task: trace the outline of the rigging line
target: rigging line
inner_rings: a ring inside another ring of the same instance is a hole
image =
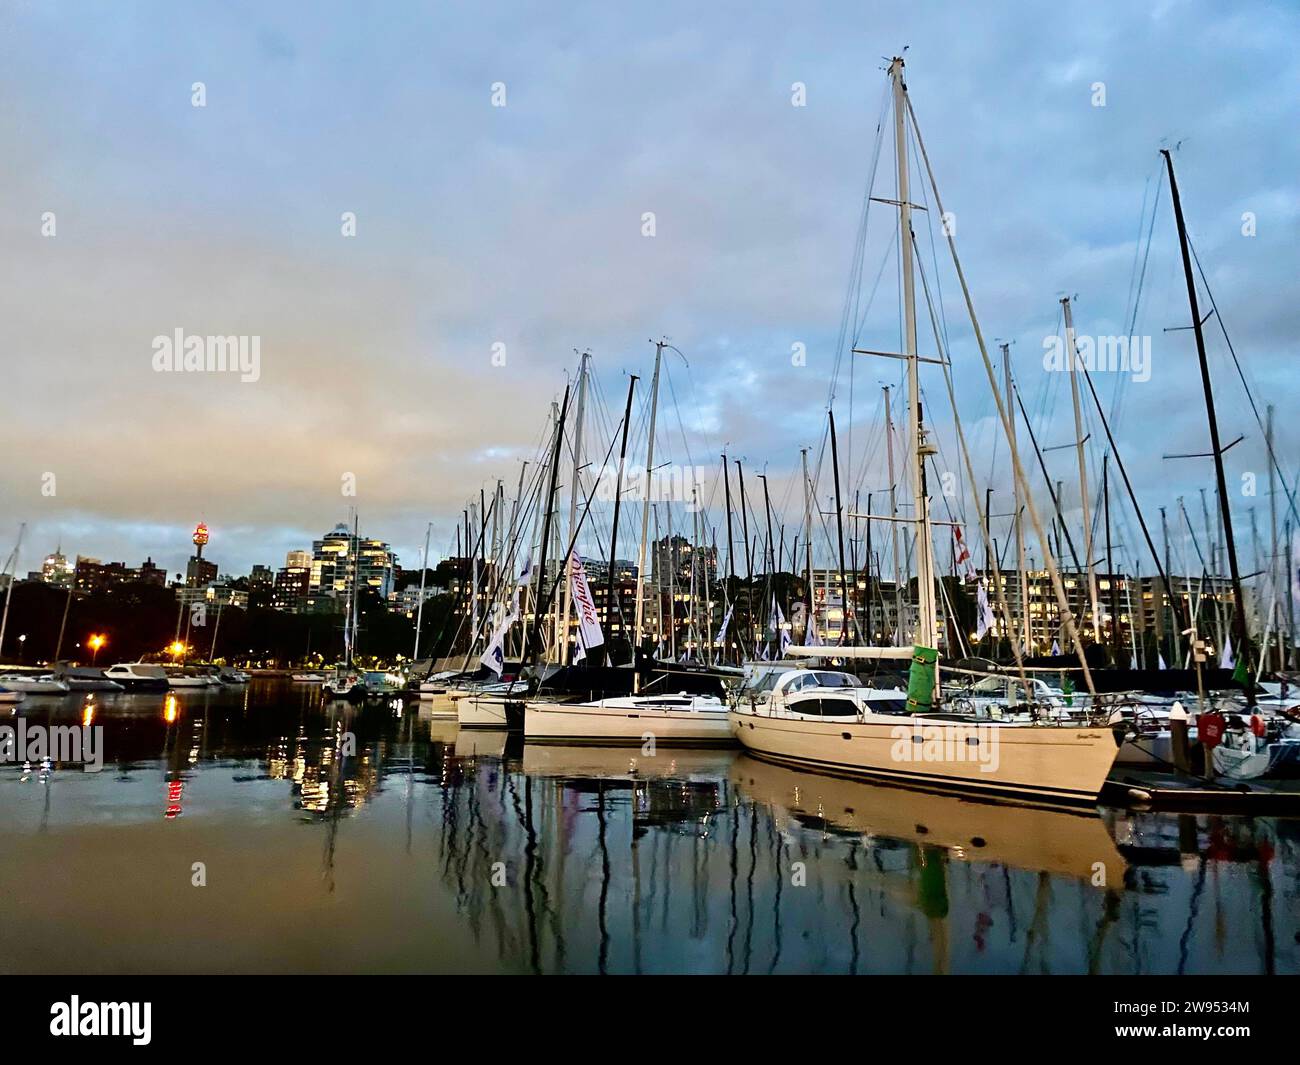
[[[855,287],[860,288],[861,265],[865,251],[871,201],[871,193],[874,188],[882,143],[884,122],[889,96],[888,92],[883,92],[877,120],[875,143],[862,203],[839,329],[836,342],[836,352],[828,391],[827,406],[833,405],[839,376],[846,350],[845,340],[849,332],[849,322],[854,300]]]
[[[1287,489],[1287,477],[1278,460],[1274,448],[1268,444],[1265,424],[1261,416],[1251,388],[1231,340],[1198,256],[1193,242],[1189,233],[1188,243],[1213,313],[1219,325],[1259,429],[1264,434],[1268,457],[1277,473],[1293,517],[1300,521],[1300,515],[1297,511],[1295,495]]]

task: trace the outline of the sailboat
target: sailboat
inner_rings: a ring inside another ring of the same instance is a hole
[[[359,580],[356,552],[358,540],[358,518],[354,511],[353,531],[350,544],[350,573],[349,596],[344,621],[344,661],[333,669],[322,683],[322,691],[326,699],[342,699],[352,702],[361,702],[367,694],[366,678],[353,666],[353,656],[356,628],[356,593]]]
[[[530,698],[523,701],[523,726],[526,739],[534,742],[616,744],[643,744],[651,737],[656,744],[733,744],[727,721],[727,706],[718,695],[662,692],[642,693],[635,652],[631,668],[632,692],[574,701],[562,698]],[[581,429],[588,356],[584,355],[580,368],[570,515],[570,549],[563,559],[564,629],[559,643],[562,655],[568,652],[567,632],[570,602],[580,599],[573,591],[587,592],[585,575],[572,559],[577,526],[578,477],[582,466]],[[648,484],[653,474],[659,386],[664,350],[672,346],[662,340],[657,342],[650,405],[645,472]],[[640,639],[645,605],[645,570],[650,504],[643,504],[638,559],[635,625],[632,631]],[[579,617],[578,640],[586,651],[583,633],[590,628],[598,638],[602,635],[589,594],[580,596],[588,605],[589,618]],[[632,399],[631,384],[623,425],[626,430]],[[611,545],[611,567],[616,549]]]
[[[909,402],[908,444],[915,525],[918,603],[914,647],[804,646],[788,648],[787,655],[822,659],[910,662],[909,690],[901,708],[873,696],[870,689],[844,685],[841,674],[809,668],[785,677],[782,699],[736,699],[727,717],[736,740],[756,755],[839,773],[886,779],[935,789],[1003,795],[1055,802],[1094,803],[1116,757],[1121,737],[1107,727],[1061,725],[1050,720],[1022,722],[943,711],[938,673],[935,574],[929,500],[925,480],[925,460],[935,452],[921,420],[919,362],[937,360],[918,356],[907,131],[909,114],[919,156],[929,172],[929,163],[904,82],[902,57],[895,57],[890,64],[898,183],[899,238],[906,349],[899,356],[907,362]],[[972,308],[971,319],[1004,429],[1010,424]],[[1092,684],[1062,588],[1057,587],[1066,625],[1080,655],[1085,677]],[[1035,526],[1042,530],[1030,492],[1024,502]],[[936,210],[944,214],[933,175],[929,174]],[[1013,452],[1014,476],[1023,484],[1024,474]],[[971,306],[965,279],[957,263],[962,292]],[[1048,555],[1048,568],[1059,586],[1059,573]]]

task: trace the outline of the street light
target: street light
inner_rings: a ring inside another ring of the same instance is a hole
[[[20,645],[20,663],[25,662],[25,643],[27,639],[27,634],[22,634],[18,637]]]
[[[89,637],[88,643],[92,650],[92,664],[94,664],[97,658],[97,653],[106,641],[105,635],[100,634],[95,634]]]

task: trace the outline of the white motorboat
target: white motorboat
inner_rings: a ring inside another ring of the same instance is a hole
[[[819,669],[786,670],[760,689],[744,689],[729,713],[730,726],[740,744],[756,754],[838,772],[899,781],[937,789],[1009,794],[1055,801],[1094,802],[1114,762],[1119,744],[1111,728],[1005,721],[947,712],[909,713],[904,691],[863,688],[852,675]]]
[[[170,686],[167,670],[161,665],[140,662],[115,664],[103,672],[106,678],[120,685],[127,691],[165,691]]]
[[[323,683],[326,678],[321,674],[312,672],[292,673],[290,679],[292,683],[315,684]]]
[[[26,693],[21,691],[12,690],[0,684],[0,704],[15,705],[23,701],[26,697]]]
[[[220,686],[220,681],[214,676],[199,672],[187,671],[177,668],[170,668],[166,670],[168,687],[174,689],[209,689]]]
[[[69,686],[69,690],[76,692],[119,692],[125,690],[123,685],[106,677],[103,670],[87,667],[65,667],[55,674]]]
[[[240,686],[247,685],[251,680],[251,675],[241,670],[226,667],[221,669],[218,674],[218,678],[223,685],[230,686]]]
[[[69,685],[52,674],[0,674],[0,684],[10,690],[29,694],[58,695],[65,694],[70,691]]]
[[[637,695],[608,698],[590,702],[572,703],[531,700],[525,701],[524,726],[526,740],[544,742],[612,744],[730,744],[735,742],[728,721],[728,706],[718,697],[681,693],[673,695]]]

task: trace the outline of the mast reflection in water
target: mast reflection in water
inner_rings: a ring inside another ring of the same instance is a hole
[[[99,696],[92,717],[104,729],[105,771],[90,775],[70,765],[0,765],[0,893],[0,969],[6,971],[435,972],[1240,973],[1300,971],[1297,893],[1300,834],[1296,820],[1134,814],[1102,809],[1098,815],[980,803],[807,773],[725,750],[639,750],[528,745],[501,732],[458,733],[454,723],[421,720],[415,707],[321,703],[317,692],[258,682],[242,692]],[[72,697],[28,700],[21,709],[30,724],[81,724],[85,703]]]

